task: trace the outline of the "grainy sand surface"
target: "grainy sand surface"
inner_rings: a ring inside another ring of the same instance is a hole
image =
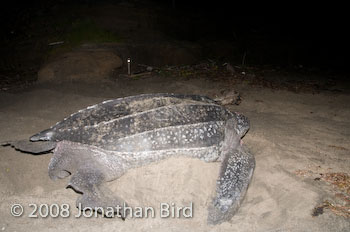
[[[219,169],[219,163],[205,163],[198,160],[183,158],[174,158],[130,171],[118,180],[109,183],[109,187],[117,194],[134,206],[153,206],[155,210],[155,218],[142,219],[128,218],[124,221],[118,219],[94,218],[74,218],[80,212],[74,207],[78,194],[71,189],[66,189],[67,179],[53,181],[49,179],[47,171],[51,154],[36,156],[25,154],[8,147],[0,147],[0,229],[4,231],[350,231],[350,220],[332,213],[329,209],[325,209],[323,214],[316,217],[312,216],[313,209],[326,200],[334,199],[335,190],[325,182],[317,181],[307,176],[295,175],[298,170],[322,170],[326,172],[349,172],[350,162],[350,96],[345,94],[325,93],[316,94],[296,93],[244,86],[225,86],[225,83],[216,83],[206,79],[178,80],[151,78],[136,80],[123,80],[113,84],[105,83],[90,85],[37,85],[18,93],[0,93],[0,141],[20,139],[25,139],[37,132],[47,128],[68,115],[85,107],[108,99],[143,93],[169,92],[199,94],[212,96],[221,89],[234,88],[242,94],[243,100],[239,106],[228,106],[229,110],[242,112],[251,119],[251,129],[243,140],[256,157],[256,169],[245,199],[239,211],[230,221],[214,226],[206,225],[207,209],[214,194],[215,184]],[[69,204],[71,217],[66,218],[29,218],[29,214],[34,210],[28,204]],[[158,209],[161,202],[183,206],[193,203],[193,218],[160,218]],[[16,203],[24,206],[24,215],[16,218],[10,214],[11,205]]]

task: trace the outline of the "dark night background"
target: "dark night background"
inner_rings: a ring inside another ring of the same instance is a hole
[[[152,29],[161,33],[165,39],[191,42],[200,45],[203,49],[198,61],[208,58],[231,62],[238,65],[242,64],[242,57],[245,56],[245,64],[249,66],[269,66],[278,67],[288,71],[296,71],[301,69],[305,72],[328,74],[343,75],[348,72],[347,65],[347,36],[348,24],[344,6],[333,4],[331,2],[308,5],[296,2],[283,2],[268,5],[264,3],[221,1],[112,1],[85,0],[75,1],[58,0],[54,1],[12,1],[7,5],[2,5],[1,22],[1,60],[0,67],[2,80],[10,82],[16,79],[33,80],[41,64],[46,63],[48,48],[47,44],[51,38],[63,33],[69,25],[56,23],[63,20],[73,21],[80,17],[91,17],[80,10],[81,6],[93,9],[104,4],[121,4],[142,9],[156,9]],[[158,41],[147,40],[150,43]],[[73,9],[68,12],[64,9]],[[141,33],[138,39],[143,38]],[[121,25],[113,25],[117,28]]]
[[[29,1],[10,0],[0,5],[0,144],[31,149],[52,146],[52,143],[29,142],[31,136],[51,127],[50,133],[56,141],[69,140],[50,154],[26,154],[8,146],[0,146],[0,228],[4,231],[283,231],[350,231],[350,133],[349,22],[349,6],[332,1],[280,1],[276,3],[245,1],[151,0],[51,0]],[[181,207],[193,202],[194,218],[159,218],[157,207],[155,217],[117,219],[113,218],[76,218],[78,199],[87,199],[97,206],[104,196],[109,196],[102,206],[125,200],[131,206],[159,206],[161,202],[175,203],[179,215]],[[231,115],[212,102],[201,98],[163,97],[154,93],[169,93],[208,96],[232,112],[235,132],[242,129],[243,115],[249,119],[250,130],[238,143],[239,136],[232,133],[231,126],[221,127]],[[246,167],[249,152],[255,157],[256,167],[247,191],[241,188],[251,174]],[[207,225],[211,207],[216,212],[226,212],[224,224]],[[119,178],[119,174],[144,163],[148,156],[152,161],[181,153],[188,157],[176,157],[132,170]],[[116,141],[115,149],[121,147],[125,138],[137,140],[123,147],[128,150],[103,152],[104,144]],[[69,141],[98,145],[86,154],[80,147]],[[241,199],[246,194],[245,199],[232,208],[228,208],[233,200]],[[60,180],[52,181],[54,175],[48,174],[48,164]],[[104,185],[98,181],[115,178],[120,179]],[[63,205],[70,206],[72,215],[64,216],[66,211]],[[137,145],[136,153],[129,156],[133,144]],[[153,147],[165,150],[149,152]],[[123,97],[150,94],[145,97]],[[77,185],[82,191],[72,191]],[[128,70],[127,59],[132,59]],[[227,138],[234,140],[231,147]],[[214,198],[216,188],[219,198]],[[168,137],[157,138],[165,133]],[[178,144],[184,144],[184,151]]]

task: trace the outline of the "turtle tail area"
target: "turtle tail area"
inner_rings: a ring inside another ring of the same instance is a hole
[[[40,132],[30,137],[30,141],[34,142],[37,141],[48,141],[52,140],[52,138],[55,133],[55,132],[51,130],[53,129],[47,129],[45,130]]]
[[[17,150],[27,153],[33,154],[36,155],[47,153],[54,149],[56,146],[56,142],[47,141],[39,142],[33,142],[26,140],[21,140],[17,141],[9,141],[1,143],[2,146],[10,146],[16,149]]]
[[[252,178],[255,165],[255,161],[254,156],[247,151],[241,146],[230,154],[226,154],[222,162],[219,178],[217,182],[216,193],[217,194],[213,201],[213,204],[209,207],[208,224],[218,224],[223,222],[228,221],[232,218],[239,208],[243,200],[250,182]]]

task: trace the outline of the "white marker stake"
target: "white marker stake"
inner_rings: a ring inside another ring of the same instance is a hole
[[[127,61],[128,71],[128,75],[131,75],[131,58],[128,58]]]

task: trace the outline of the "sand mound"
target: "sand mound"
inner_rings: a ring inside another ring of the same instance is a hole
[[[108,79],[111,75],[114,70],[121,67],[123,63],[120,57],[110,51],[106,50],[81,50],[77,51],[73,51],[62,55],[56,58],[52,61],[47,64],[39,70],[38,75],[38,82],[45,82],[49,81],[54,82],[73,82],[71,81],[96,82]]]

